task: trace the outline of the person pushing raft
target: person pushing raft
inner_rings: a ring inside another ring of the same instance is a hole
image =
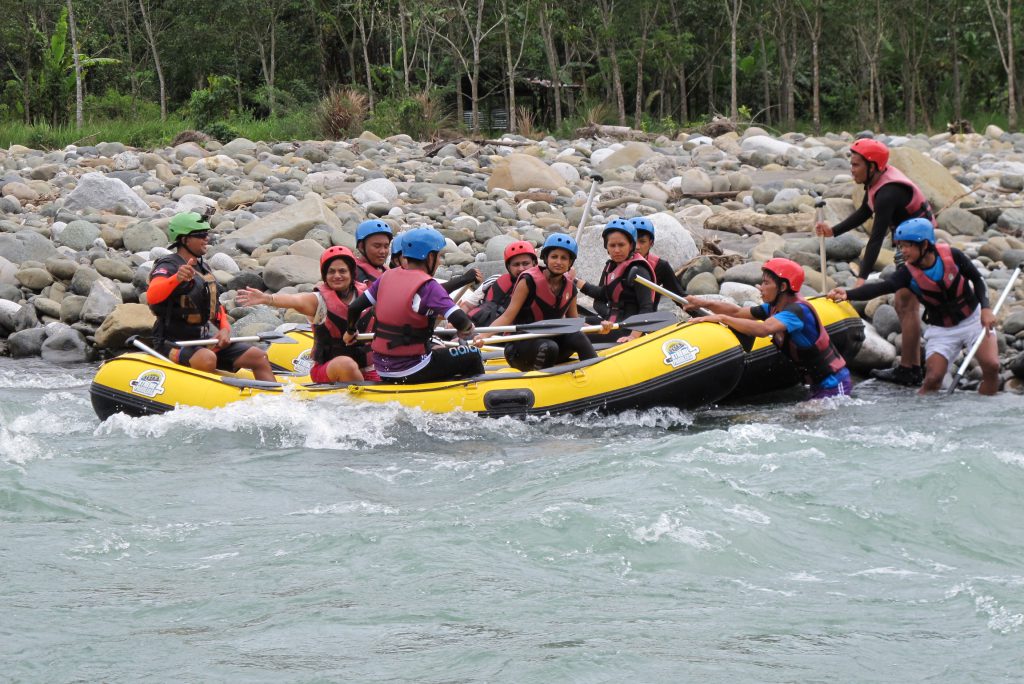
[[[516,280],[507,309],[492,323],[496,326],[519,325],[545,320],[579,317],[576,306],[577,291],[570,273],[578,253],[577,243],[571,236],[556,233],[548,237],[541,249],[542,266],[536,265],[521,272]],[[587,336],[581,332],[512,342],[504,344],[504,355],[510,366],[521,371],[538,370],[565,362],[575,353],[581,361],[598,356]],[[605,333],[611,329],[611,323],[605,322]],[[483,344],[487,338],[479,337],[476,343]]]
[[[445,247],[445,238],[433,228],[424,226],[405,232],[403,239],[403,268],[388,270],[349,306],[348,325],[344,338],[346,344],[355,344],[358,318],[367,307],[374,306],[375,319],[372,325],[374,336],[371,346],[377,371],[383,381],[394,383],[422,383],[483,374],[484,369],[479,350],[467,344],[449,348],[432,349],[431,340],[436,319],[444,316],[456,330],[460,341],[467,342],[473,338],[474,326],[468,315],[457,307],[439,283],[432,277],[440,262],[439,252]]]
[[[873,217],[872,230],[860,264],[857,286],[862,285],[874,267],[885,236],[903,222],[912,218],[920,218],[936,226],[932,210],[923,192],[905,175],[889,163],[889,149],[882,143],[872,139],[859,139],[851,145],[850,171],[854,181],[864,186],[865,196],[862,205],[850,216],[832,228],[823,222],[816,224],[816,234],[823,236],[838,236],[861,225]],[[907,290],[901,290],[896,294],[894,305],[900,318],[902,334],[900,365],[890,369],[872,371],[871,376],[885,381],[912,386],[920,385],[924,376],[920,359],[921,331],[919,301]],[[902,254],[897,250],[895,260],[898,267],[902,262]]]
[[[156,261],[151,272],[146,296],[148,305],[156,317],[153,333],[155,347],[176,363],[207,372],[218,370],[235,371],[243,368],[252,370],[256,380],[275,381],[267,355],[263,350],[244,343],[230,342],[231,328],[227,313],[219,301],[220,288],[204,260],[209,244],[210,225],[198,213],[188,212],[175,215],[169,223],[168,232],[174,241],[170,246],[174,251]],[[216,344],[210,347],[198,346],[176,347],[175,342],[209,338],[211,323],[217,323]]]
[[[872,282],[851,289],[835,288],[827,296],[837,302],[848,300],[864,300],[891,293],[907,292],[925,306],[925,377],[918,394],[925,394],[939,390],[948,368],[963,348],[969,348],[984,330],[991,330],[995,324],[995,317],[989,305],[984,279],[969,258],[960,250],[936,242],[934,229],[929,219],[913,218],[900,224],[895,233],[895,241],[902,253],[903,261],[894,274],[883,280]],[[998,349],[995,335],[986,335],[975,357],[981,366],[983,378],[978,390],[980,394],[991,395],[998,391],[999,371]]]
[[[707,321],[724,323],[738,332],[759,337],[771,337],[774,345],[795,364],[809,386],[811,399],[849,395],[852,389],[851,376],[844,359],[832,343],[826,330],[812,305],[798,293],[804,282],[804,271],[800,265],[788,259],[775,258],[766,262],[762,269],[761,295],[765,303],[749,308],[743,308],[731,303],[690,296],[687,302],[686,309],[706,308],[715,313],[710,316],[695,318],[694,322]]]

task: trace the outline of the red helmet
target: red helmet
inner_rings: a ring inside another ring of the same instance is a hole
[[[507,267],[508,262],[517,255],[526,254],[533,256],[535,264],[537,261],[537,255],[534,246],[528,241],[522,240],[509,244],[504,251],[504,261]]]
[[[887,167],[889,158],[889,151],[886,145],[874,139],[858,139],[850,147],[851,152],[855,153],[863,157],[867,161],[873,163],[877,166],[879,172],[885,171]]]
[[[321,254],[320,261],[320,269],[322,279],[326,280],[326,274],[329,262],[333,261],[334,259],[341,258],[345,259],[350,271],[350,275],[354,278],[356,269],[356,262],[353,254],[351,250],[344,246],[332,246],[327,249]]]
[[[783,258],[772,258],[763,265],[762,270],[767,271],[772,274],[788,283],[792,292],[798,293],[804,282],[804,272],[802,267],[794,261]]]

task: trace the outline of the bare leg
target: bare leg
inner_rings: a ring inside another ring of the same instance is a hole
[[[190,367],[204,372],[213,373],[216,371],[217,358],[215,353],[211,350],[206,348],[195,350],[195,353],[190,357],[188,362]]]
[[[252,370],[254,377],[258,380],[274,382],[275,378],[267,356],[263,350],[256,347],[252,347],[238,357],[234,364],[235,369],[247,368]],[[216,363],[216,358],[214,354],[214,368]]]
[[[350,357],[342,356],[337,356],[328,363],[326,370],[326,374],[331,381],[336,383],[356,381],[361,381],[364,379],[355,360]]]
[[[895,293],[894,306],[900,319],[902,339],[901,350],[901,365],[910,367],[921,365],[921,359],[920,352],[921,336],[920,303],[909,289],[901,289]]]
[[[995,335],[987,334],[975,356],[981,366],[983,379],[979,387],[979,394],[986,395],[993,395],[997,393],[999,382],[999,370],[998,347]]]
[[[941,354],[937,353],[933,353],[926,359],[925,376],[918,394],[923,395],[938,391],[941,388],[943,380],[948,369],[949,363],[947,359]]]

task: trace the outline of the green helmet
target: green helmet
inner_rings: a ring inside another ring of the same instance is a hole
[[[210,231],[211,227],[203,218],[200,214],[193,212],[188,212],[175,215],[171,220],[168,226],[168,233],[172,241],[177,241],[184,237],[193,233],[204,232]]]

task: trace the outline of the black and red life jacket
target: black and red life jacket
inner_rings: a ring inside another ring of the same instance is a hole
[[[498,318],[507,308],[511,298],[515,283],[510,274],[505,273],[492,282],[485,293],[483,302],[477,307],[468,312],[475,326],[487,326]]]
[[[914,292],[925,306],[924,319],[926,323],[943,327],[952,327],[970,316],[978,305],[978,300],[972,288],[968,287],[966,280],[955,264],[950,246],[946,244],[936,244],[935,249],[944,269],[941,281],[935,281],[928,277],[923,270],[909,263],[904,264],[920,289],[920,293]]]
[[[893,223],[892,231],[903,220],[914,218],[925,218],[931,221],[933,226],[937,227],[937,222],[934,216],[927,198],[919,187],[896,167],[889,165],[867,190],[867,204],[874,213],[876,195],[882,187],[891,184],[900,184],[910,189],[913,197],[904,209],[907,215],[905,219]]]
[[[642,269],[648,272],[646,277],[653,281],[654,277],[653,269],[649,262],[635,250],[630,257],[617,264],[611,260],[607,261],[601,275],[600,284],[604,291],[604,298],[609,308],[609,320],[615,322],[638,312],[639,306],[632,287],[628,287],[625,278],[629,270],[636,265],[642,265]],[[649,301],[653,303],[654,299],[654,291],[648,291]]]
[[[832,343],[826,330],[813,306],[803,296],[795,295],[796,303],[811,314],[817,329],[817,338],[812,346],[803,348],[798,347],[787,330],[773,335],[772,342],[794,362],[809,384],[814,385],[846,367],[845,360]],[[778,313],[787,307],[771,306],[770,315]],[[805,322],[806,317],[801,314],[800,319]]]
[[[323,299],[327,310],[326,317],[322,323],[312,325],[314,340],[311,356],[316,364],[326,363],[337,356],[350,356],[361,362],[360,366],[365,366],[366,350],[363,345],[345,345],[343,337],[348,325],[348,303],[342,300],[338,293],[323,283],[319,283],[316,289]],[[367,285],[354,281],[352,300],[365,292]]]
[[[562,276],[564,283],[560,295],[556,296],[549,283],[544,270],[538,265],[526,270],[518,278],[526,283],[528,290],[528,296],[515,320],[516,324],[523,324],[543,320],[564,318],[569,307],[577,295],[577,291],[574,280],[566,274]]]
[[[148,305],[156,317],[153,336],[159,345],[164,341],[179,341],[208,337],[208,322],[216,319],[220,308],[218,283],[202,259],[197,259],[194,265],[194,275],[191,281],[180,283],[168,297],[161,302]],[[174,265],[173,274],[187,263],[178,253],[174,252],[159,259],[154,263],[153,273],[162,273],[167,269],[161,269],[162,265]]]
[[[353,277],[355,281],[368,285],[381,277],[385,271],[373,265],[361,258],[355,258],[356,268],[356,272]]]
[[[373,328],[375,335],[370,348],[376,353],[388,356],[421,356],[429,352],[429,342],[433,333],[433,319],[411,309],[413,300],[424,283],[433,280],[428,273],[418,270],[397,269],[387,271],[378,279]]]

